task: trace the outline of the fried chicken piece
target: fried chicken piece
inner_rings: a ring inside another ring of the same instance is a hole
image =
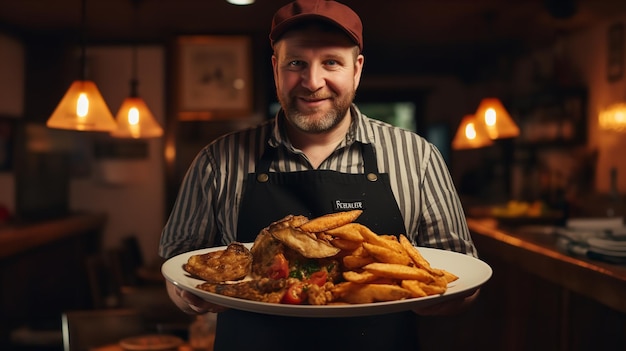
[[[216,283],[241,280],[250,273],[252,264],[252,254],[245,246],[237,242],[233,242],[224,250],[215,251],[200,255],[193,255],[189,258],[187,263],[183,265],[185,271],[210,283]]]
[[[273,238],[267,229],[263,229],[257,237],[251,249],[251,253],[253,257],[252,268],[252,274],[253,278],[267,277],[275,261],[275,256],[285,251],[285,247],[283,243]]]
[[[273,303],[280,303],[281,300],[288,286],[293,282],[293,278],[289,279],[278,279],[260,278],[262,279],[248,280],[236,283],[224,283],[220,284],[206,283],[198,284],[198,288],[206,291],[232,297],[255,301]]]
[[[303,216],[297,216],[289,215],[284,218],[271,224],[261,232],[267,231],[276,239],[280,241],[292,249],[297,251],[303,256],[309,258],[324,258],[334,256],[341,250],[335,247],[327,241],[319,238],[313,233],[309,233],[301,230],[296,227],[304,223],[308,223],[308,219]]]
[[[197,288],[206,291],[226,296],[261,302],[274,303],[280,303],[289,286],[301,282],[295,278],[279,279],[260,278],[262,279],[247,280],[235,283],[220,283],[216,284],[210,283],[203,283],[198,285]],[[333,301],[333,296],[330,290],[335,285],[329,281],[327,284],[321,287],[314,284],[307,284],[306,291],[307,303],[311,305],[325,305]]]

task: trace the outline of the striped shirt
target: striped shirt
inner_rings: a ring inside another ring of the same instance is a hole
[[[368,117],[360,113],[356,106],[352,104],[351,111],[353,121],[345,138],[336,149],[318,168],[352,174],[364,172],[360,143],[371,143],[374,147],[380,173],[388,173],[393,193],[403,217],[407,236],[415,245],[450,250],[477,256],[477,252],[471,239],[462,206],[445,161],[435,146],[417,134]],[[269,172],[293,172],[313,169],[303,153],[292,146],[284,135],[282,110],[275,118],[252,128],[230,133],[220,137],[202,149],[195,158],[186,173],[170,216],[162,232],[159,250],[159,254],[165,258],[196,249],[226,245],[236,239],[239,205],[244,193],[247,174],[255,172],[255,166],[266,147],[277,147],[277,159],[272,162]],[[269,224],[277,219],[267,219]],[[214,242],[216,238],[221,238],[221,242]]]

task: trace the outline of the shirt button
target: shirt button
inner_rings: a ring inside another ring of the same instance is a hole
[[[269,178],[269,177],[266,173],[262,173],[262,174],[257,175],[257,181],[263,183],[267,182]]]
[[[367,179],[372,182],[377,181],[378,178],[376,174],[372,173],[368,173],[367,175]]]

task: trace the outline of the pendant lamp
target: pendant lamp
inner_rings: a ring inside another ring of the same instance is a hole
[[[500,101],[499,99],[491,97],[482,99],[475,114],[478,119],[484,123],[490,138],[493,140],[498,139],[511,138],[519,136],[520,130]]]
[[[102,131],[104,132],[114,130],[117,126],[115,120],[95,83],[85,79],[86,65],[85,50],[86,4],[86,0],[82,0],[81,35],[82,39],[81,48],[81,76],[79,80],[74,81],[46,123],[47,127],[51,128],[84,131]]]
[[[490,139],[485,125],[478,120],[475,115],[467,115],[463,117],[452,142],[452,147],[454,150],[471,149],[479,148],[489,146],[494,142]]]
[[[132,48],[132,66],[131,91],[129,96],[123,102],[116,116],[117,124],[117,128],[110,133],[112,137],[123,138],[153,138],[163,136],[163,130],[146,104],[143,99],[138,96],[138,81],[137,74],[138,60],[136,43]],[[133,0],[134,16],[134,25],[137,25],[138,0]]]

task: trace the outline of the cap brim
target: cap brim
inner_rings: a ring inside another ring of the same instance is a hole
[[[361,50],[363,46],[359,43],[359,39],[355,34],[348,30],[341,24],[337,21],[331,18],[324,16],[316,14],[300,14],[292,17],[282,22],[274,27],[270,33],[270,39],[273,46],[288,29],[299,23],[309,20],[321,20],[329,23],[335,26],[339,29],[341,29]]]

